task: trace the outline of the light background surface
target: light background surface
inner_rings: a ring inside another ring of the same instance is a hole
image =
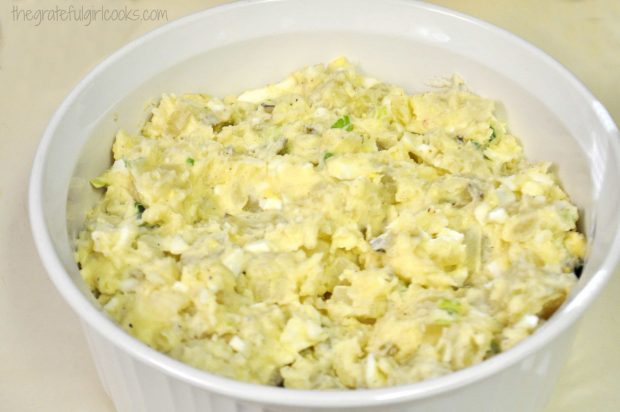
[[[113,405],[100,386],[76,316],[61,299],[48,279],[35,251],[27,217],[27,181],[36,146],[52,113],[75,84],[100,61],[121,46],[166,21],[114,22],[97,21],[87,26],[77,22],[44,22],[36,27],[34,22],[14,21],[12,8],[29,9],[80,6],[79,0],[0,0],[0,407],[0,411],[76,411],[113,412]],[[607,107],[616,121],[620,123],[620,0],[435,0],[434,2],[486,20],[519,35],[553,56],[577,75]],[[582,320],[571,356],[546,412],[620,411],[620,270],[599,299]],[[223,2],[215,0],[186,0],[171,2],[160,0],[102,0],[83,3],[95,7],[117,8],[128,7],[165,9],[168,21]]]

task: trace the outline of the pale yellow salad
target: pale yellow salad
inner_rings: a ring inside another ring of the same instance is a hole
[[[410,95],[401,88],[362,75],[345,58],[299,70],[280,83],[222,99],[204,94],[163,95],[139,133],[118,132],[113,147],[114,165],[90,183],[104,195],[89,213],[78,240],[76,256],[83,277],[104,309],[129,333],[156,349],[200,369],[243,381],[294,388],[322,389],[379,387],[414,382],[460,370],[510,348],[538,329],[561,304],[577,280],[574,272],[584,257],[587,243],[575,227],[579,215],[549,164],[526,161],[519,140],[494,116],[495,103],[470,92],[459,78],[429,92]]]

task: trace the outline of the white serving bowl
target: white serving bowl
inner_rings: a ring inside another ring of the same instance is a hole
[[[567,355],[578,319],[604,286],[620,257],[619,216],[620,148],[618,130],[601,104],[562,66],[526,42],[496,27],[442,8],[405,0],[289,0],[240,2],[207,10],[170,23],[127,45],[95,68],[67,97],[50,122],[37,152],[30,183],[30,217],[37,248],[55,286],[81,318],[102,383],[119,411],[315,411],[322,410],[397,411],[539,411],[547,401]],[[410,91],[427,89],[432,80],[459,72],[474,91],[502,102],[512,132],[521,137],[529,158],[556,162],[564,185],[583,213],[582,226],[589,239],[590,253],[580,281],[566,303],[539,331],[516,347],[478,365],[445,376],[414,384],[371,390],[341,391],[302,391],[242,383],[197,370],[153,350],[125,333],[101,310],[82,281],[73,258],[73,240],[87,210],[97,198],[87,181],[109,166],[111,141],[118,127],[134,131],[145,115],[144,102],[166,92],[206,92],[217,95],[235,93],[281,79],[288,73],[303,66],[327,61],[344,54],[371,76],[403,86]]]

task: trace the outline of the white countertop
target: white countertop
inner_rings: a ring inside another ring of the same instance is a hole
[[[96,21],[88,25],[77,22],[54,22],[16,21],[14,10],[39,9],[73,6],[79,8],[81,3],[61,0],[1,0],[0,5],[0,204],[0,411],[113,411],[113,405],[99,384],[76,316],[61,299],[48,279],[35,251],[27,216],[27,181],[35,149],[51,115],[64,97],[87,71],[119,47],[165,21]],[[606,106],[616,121],[620,124],[620,0],[438,0],[433,2],[474,15],[514,32],[549,53],[576,74]],[[571,355],[547,412],[620,411],[620,298],[620,270],[583,319]],[[105,2],[106,9],[129,7],[164,9],[170,20],[222,2],[189,0],[170,2],[163,0],[110,0]]]

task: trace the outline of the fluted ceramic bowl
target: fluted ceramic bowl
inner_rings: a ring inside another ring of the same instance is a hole
[[[247,411],[424,411],[497,411],[508,412],[539,411],[544,407],[566,358],[579,318],[605,285],[619,257],[620,152],[618,130],[604,108],[574,76],[547,55],[517,37],[481,21],[441,8],[408,0],[272,0],[239,2],[197,13],[164,26],[132,42],[98,65],[69,95],[51,119],[34,161],[30,185],[30,217],[38,251],[55,286],[81,319],[103,385],[119,411]],[[303,66],[327,61],[344,54],[366,73],[412,91],[427,89],[431,81],[458,72],[477,93],[501,101],[512,131],[521,138],[530,159],[555,161],[566,189],[582,211],[581,225],[588,238],[590,251],[580,281],[568,299],[549,322],[516,347],[472,367],[445,376],[413,384],[369,390],[333,391],[294,390],[238,382],[195,369],[153,350],[124,332],[102,311],[83,282],[73,259],[73,241],[87,210],[97,198],[87,181],[109,166],[111,142],[117,128],[135,130],[146,115],[143,103],[165,92],[206,92],[216,95],[236,93],[274,81]]]

